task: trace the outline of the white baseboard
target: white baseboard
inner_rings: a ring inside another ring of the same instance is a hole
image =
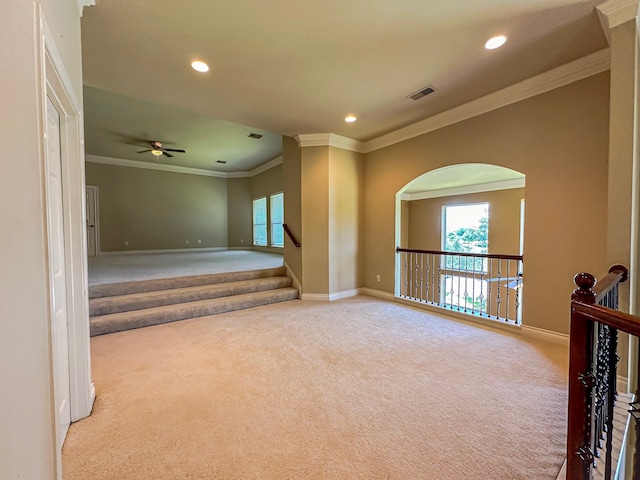
[[[347,290],[330,294],[301,293],[301,300],[324,301],[334,301],[359,295],[359,289],[355,289]]]
[[[391,293],[379,290],[366,287],[362,287],[358,290],[360,294],[374,297],[390,301],[394,301],[395,297],[393,293]]]
[[[317,301],[323,301],[328,302],[329,300],[329,294],[304,293],[301,293],[300,297],[302,300]]]
[[[284,265],[286,271],[286,275],[290,277],[292,280],[292,286],[298,290],[299,294],[298,298],[301,298],[302,293],[302,289],[301,285],[293,271],[288,265],[285,260],[284,262],[283,260],[283,267]]]
[[[90,413],[92,410],[95,402],[96,396],[96,391],[95,384],[93,383],[91,383],[90,399],[89,401],[90,409]]]
[[[220,251],[225,251],[230,249],[226,247],[204,247],[202,248],[195,248],[173,249],[142,250],[111,251],[109,252],[100,252],[98,256],[126,255],[148,254],[169,253],[203,252]]]
[[[556,480],[566,480],[566,459],[565,459]]]
[[[521,330],[523,336],[538,340],[555,343],[563,345],[567,347],[569,346],[569,335],[560,333],[526,325],[522,325]]]

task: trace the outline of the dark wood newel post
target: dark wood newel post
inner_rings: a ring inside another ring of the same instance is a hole
[[[594,458],[591,447],[592,413],[592,389],[596,380],[592,370],[593,360],[593,347],[594,324],[574,310],[573,303],[575,301],[587,304],[595,304],[596,294],[592,289],[596,284],[596,279],[592,274],[582,272],[576,275],[573,280],[577,287],[572,294],[572,305],[570,335],[569,397],[568,429],[567,440],[567,480],[586,480],[590,478],[590,473]]]

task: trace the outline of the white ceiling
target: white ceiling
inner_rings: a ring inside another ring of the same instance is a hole
[[[404,195],[425,192],[447,190],[452,190],[462,187],[477,185],[485,185],[512,182],[517,181],[524,184],[525,175],[517,171],[496,165],[482,164],[458,164],[437,169],[427,173],[415,179],[406,186],[402,192]]]
[[[82,23],[83,68],[85,85],[156,105],[153,116],[125,122],[122,117],[141,113],[136,108],[119,107],[122,112],[109,118],[100,112],[99,102],[92,102],[92,90],[88,90],[86,108],[88,153],[108,156],[117,152],[107,144],[141,136],[173,143],[186,150],[188,159],[195,134],[180,130],[189,114],[240,124],[241,128],[288,135],[332,132],[364,142],[607,47],[607,43],[594,8],[600,0],[276,0],[272,1],[220,0],[191,0],[187,2],[148,0],[97,0],[96,6],[85,8]],[[266,148],[262,158],[228,154],[229,170],[242,170],[273,158],[273,149]],[[209,166],[217,154],[214,134],[198,148],[214,152],[204,160],[193,161],[199,168],[223,169]],[[501,32],[510,38],[503,48],[489,52],[482,47],[488,38]],[[212,71],[199,75],[188,66],[192,58],[205,59]],[[436,92],[416,102],[405,97],[427,85],[435,86]],[[355,124],[346,124],[343,119],[349,112],[359,116]],[[161,128],[153,123],[158,118],[164,119]]]

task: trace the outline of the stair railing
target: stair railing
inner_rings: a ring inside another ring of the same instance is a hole
[[[613,265],[604,279],[598,283],[593,275],[586,273],[577,274],[573,279],[577,287],[572,294],[571,306],[570,353],[567,448],[567,480],[589,480],[594,478],[594,469],[606,480],[614,478],[616,470],[613,460],[613,421],[616,392],[618,330],[640,337],[640,318],[618,311],[618,285],[628,279],[628,269],[620,265]],[[634,479],[640,478],[640,472],[634,471]]]
[[[397,247],[396,251],[400,258],[400,290],[398,294],[400,298],[440,307],[451,311],[498,320],[519,325],[522,300],[521,289],[523,285],[522,263],[523,259],[522,255],[487,254],[411,249]]]
[[[287,224],[283,224],[283,228],[284,230],[287,234],[294,245],[299,248],[301,245],[296,239],[288,227]]]

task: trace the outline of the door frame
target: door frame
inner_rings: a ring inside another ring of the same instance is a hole
[[[61,162],[62,174],[65,259],[68,319],[69,383],[69,398],[72,422],[82,419],[90,414],[95,398],[95,390],[91,376],[88,304],[88,285],[86,244],[85,185],[83,123],[81,95],[76,92],[43,14],[41,6],[36,3],[36,26],[38,37],[36,57],[38,61],[40,138],[43,138],[47,97],[51,99],[60,114],[61,126]],[[45,171],[45,161],[44,142],[40,142],[41,174]],[[59,479],[61,477],[61,452],[56,450],[56,466]],[[49,332],[49,363],[53,367],[51,330]],[[54,408],[54,398],[51,390],[51,408]],[[42,191],[43,202],[46,197],[43,182]],[[49,312],[53,302],[48,298]],[[45,215],[43,227],[47,225]]]
[[[99,214],[99,186],[87,185],[85,186],[86,192],[94,191],[94,198],[95,200],[94,205],[95,209],[94,216],[94,230],[96,250],[96,256],[100,256],[101,252],[100,245],[100,237]]]

